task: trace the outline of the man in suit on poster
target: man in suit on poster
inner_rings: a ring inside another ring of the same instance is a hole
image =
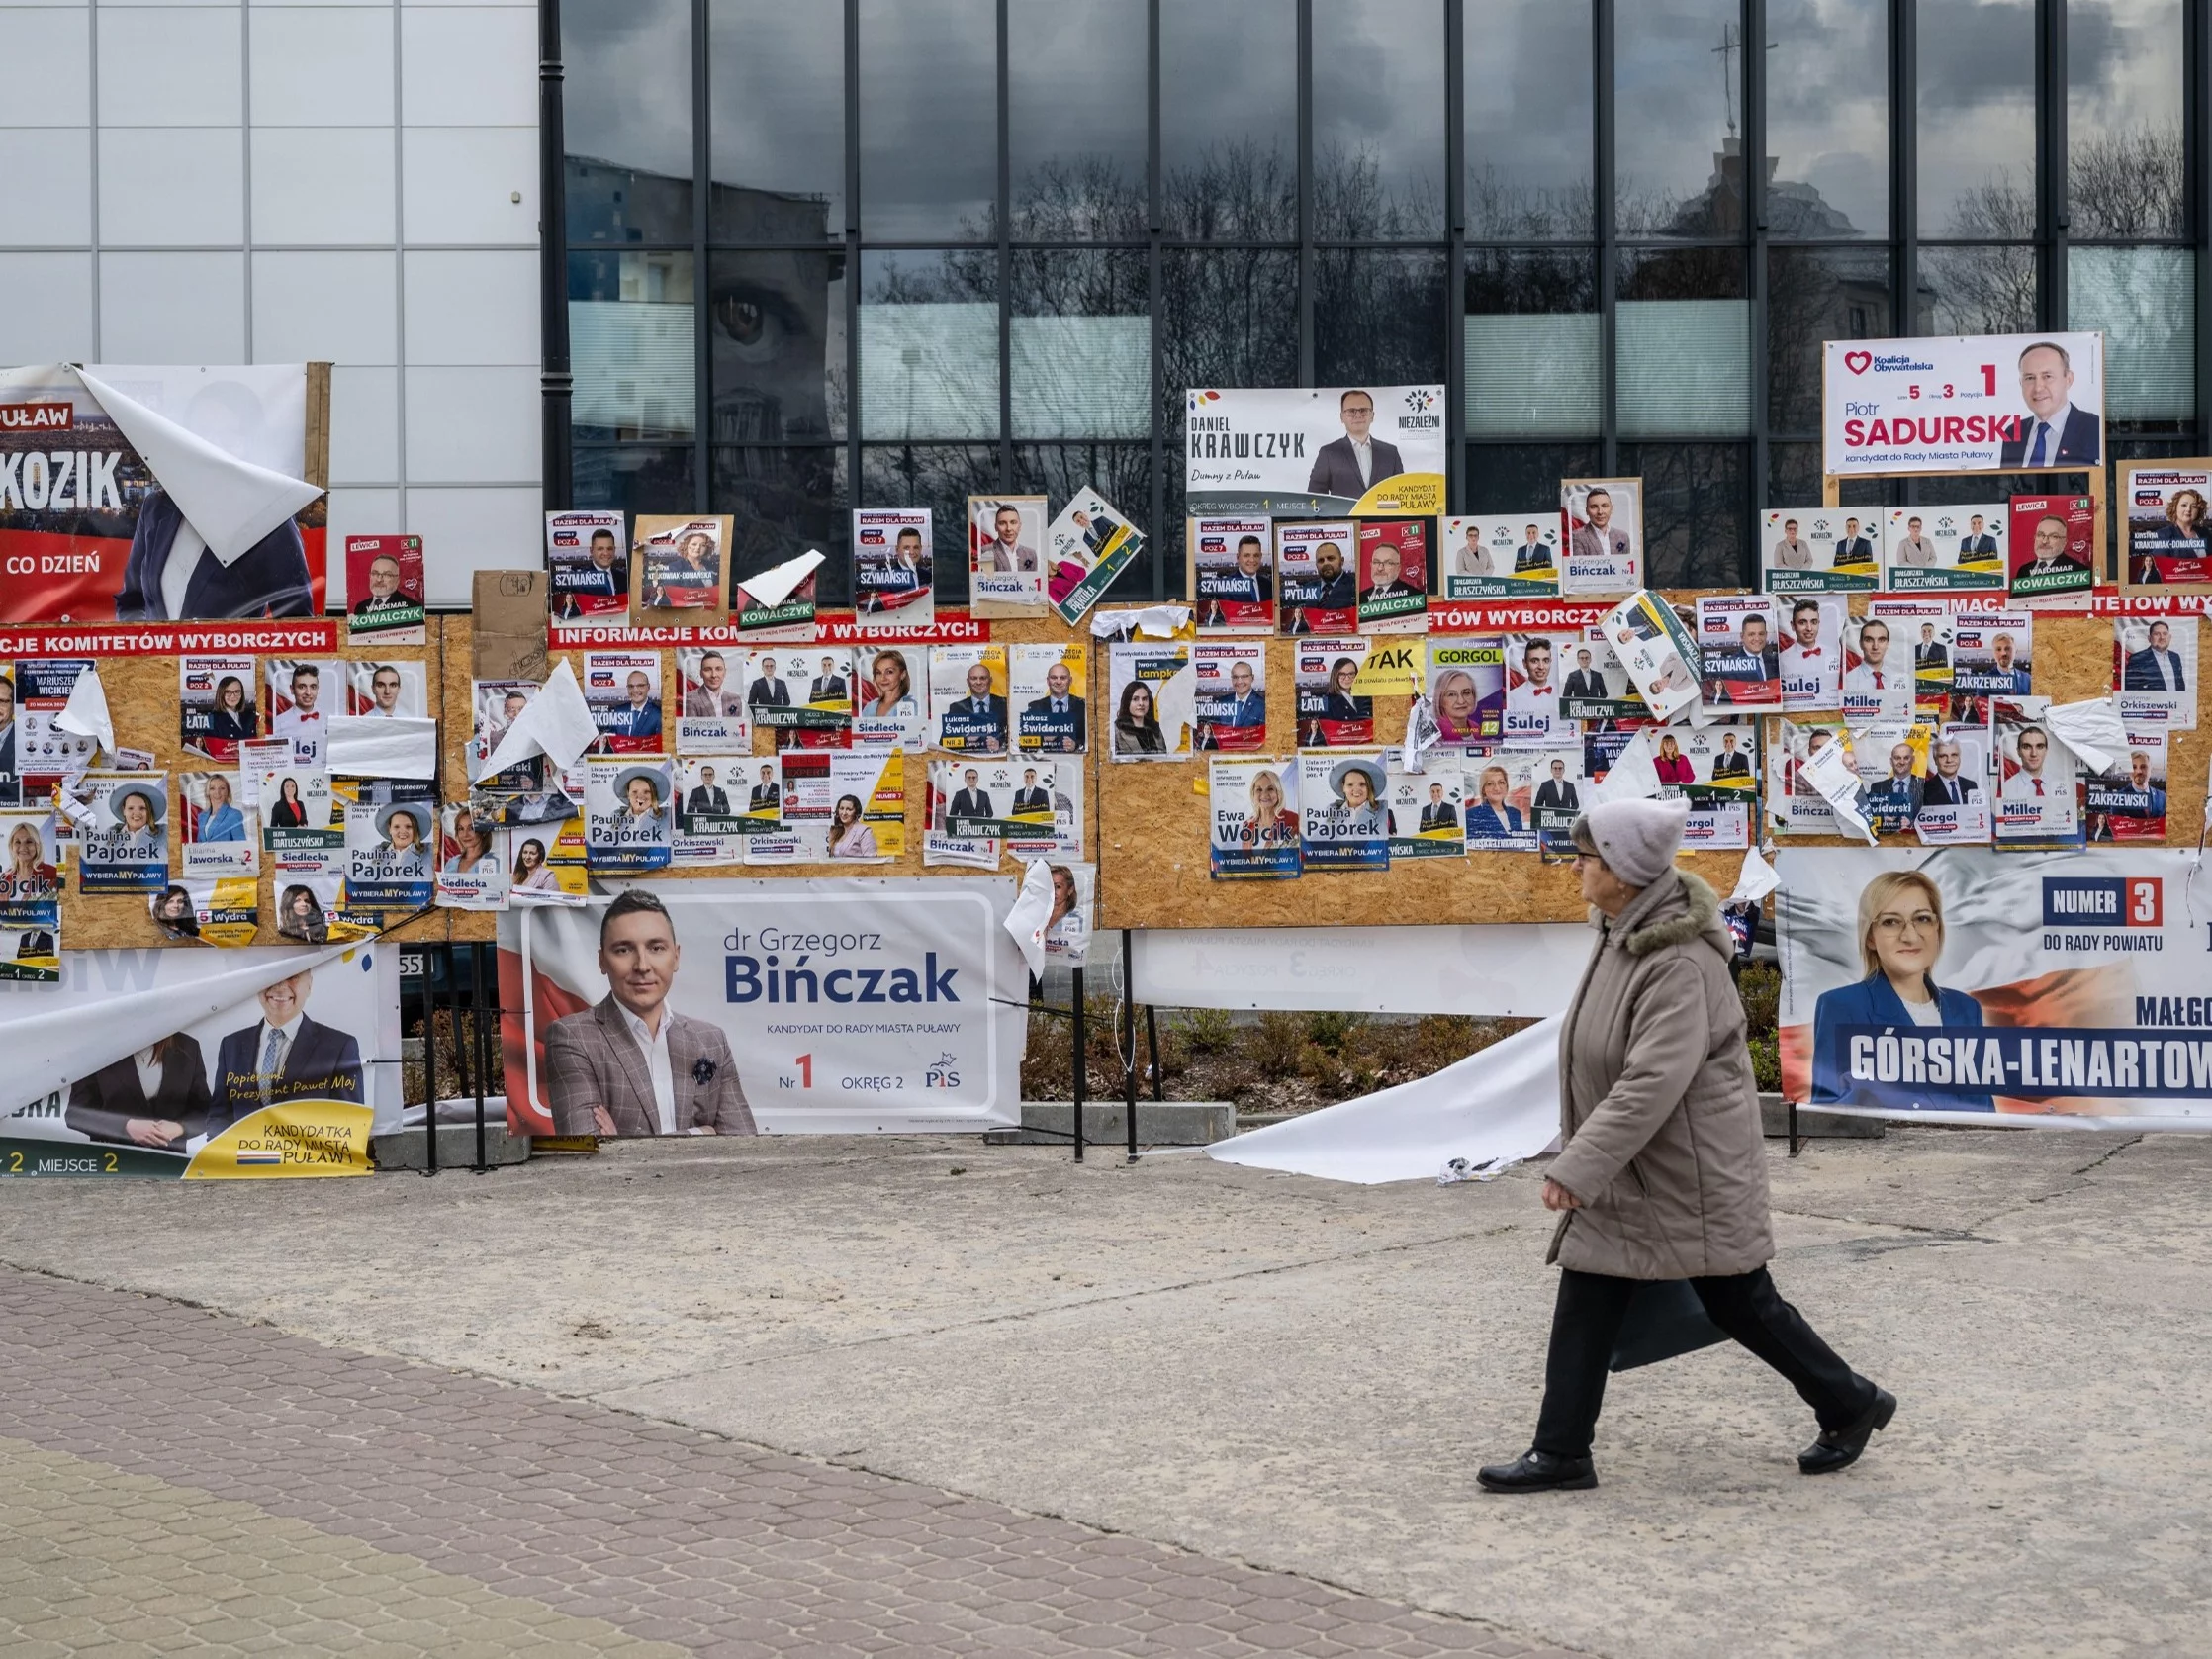
[[[726,690],[727,664],[721,652],[709,650],[700,657],[698,668],[698,683],[684,695],[683,712],[686,716],[711,718],[740,716],[745,708],[735,691]]]
[[[205,1132],[212,1137],[263,1107],[305,1099],[363,1103],[363,1073],[358,1043],[353,1036],[311,1019],[305,1012],[314,974],[308,969],[264,987],[257,995],[263,1016],[253,1024],[222,1038]]]
[[[2147,691],[2181,691],[2187,690],[2180,656],[2171,649],[2171,628],[2164,620],[2151,623],[2147,649],[2128,654],[2124,664],[2123,690]]]
[[[1757,664],[1758,680],[1762,683],[1780,679],[1780,652],[1770,638],[1768,617],[1761,615],[1747,615],[1739,625],[1739,651]]]
[[[1962,747],[1955,738],[1940,738],[1931,751],[1932,770],[1923,783],[1922,798],[1924,806],[1941,806],[1965,804],[1977,798],[1978,792],[1974,780],[1962,774]]]
[[[617,895],[601,916],[598,965],[609,987],[604,1000],[553,1022],[544,1033],[548,1100],[557,1135],[646,1136],[690,1134],[753,1135],[757,1132],[727,1038],[716,1026],[678,1014],[666,1004],[682,957],[674,926],[661,900],[645,889],[630,888]]]
[[[1429,800],[1422,806],[1418,828],[1422,833],[1442,829],[1458,829],[1459,823],[1457,811],[1445,797],[1444,786],[1439,783],[1430,783],[1429,790]]]
[[[778,674],[776,660],[772,656],[761,659],[761,672],[748,689],[746,700],[750,707],[787,707],[792,704],[788,683]]]
[[[764,765],[760,768],[759,781],[750,790],[749,808],[756,811],[766,807],[777,807],[781,805],[781,788],[776,780],[775,768],[771,765]]]
[[[1920,639],[1915,647],[1914,662],[1916,668],[1938,668],[1948,666],[1948,652],[1946,647],[1935,638],[1935,624],[1924,622],[1920,628]]]
[[[1963,561],[1995,557],[1999,551],[1996,538],[1986,530],[1984,517],[1979,513],[1970,516],[1969,532],[1961,538],[1960,549]]]
[[[1515,573],[1520,574],[1540,570],[1552,570],[1554,566],[1551,548],[1540,539],[1540,526],[1528,523],[1525,527],[1523,544],[1516,550]]]
[[[1568,698],[1602,698],[1608,695],[1604,675],[1594,669],[1594,655],[1588,647],[1581,647],[1576,652],[1576,668],[1568,674],[1564,688],[1564,695]]]
[[[1363,390],[1351,389],[1341,393],[1338,410],[1345,435],[1320,447],[1306,487],[1311,494],[1346,497],[1356,501],[1377,483],[1402,474],[1405,469],[1398,448],[1370,434],[1375,411],[1372,396]]]
[[[2075,379],[2067,350],[2053,341],[2040,341],[2024,349],[2018,361],[2022,399],[2029,412],[2020,424],[2019,435],[2000,446],[1999,466],[2005,469],[2074,466],[2093,467],[2101,463],[2101,417],[2073,406],[2070,396]]]
[[[1566,777],[1565,762],[1554,758],[1549,765],[1549,777],[1537,785],[1531,804],[1538,809],[1580,810],[1579,793],[1573,782]]]
[[[1714,757],[1710,780],[1716,783],[1732,779],[1750,780],[1751,772],[1748,757],[1737,748],[1737,733],[1725,730],[1721,735],[1721,752]]]
[[[116,620],[127,622],[310,616],[317,609],[301,532],[295,519],[288,518],[236,558],[227,563],[212,552],[169,496],[155,486],[142,498],[116,604]]]
[[[948,818],[980,819],[994,816],[992,805],[988,792],[979,787],[979,772],[973,768],[968,768],[963,773],[964,787],[954,793],[948,808]]]
[[[1027,812],[1050,812],[1052,808],[1051,794],[1038,783],[1038,775],[1035,768],[1025,768],[1023,775],[1023,783],[1014,793],[1012,811],[1017,816]]]
[[[698,782],[686,799],[686,815],[727,815],[729,811],[727,791],[717,785],[715,768],[711,765],[701,765],[698,774]]]
[[[1047,695],[1030,700],[1024,712],[1047,728],[1046,747],[1072,753],[1084,749],[1086,736],[1084,699],[1072,694],[1072,672],[1065,662],[1056,662],[1047,671]],[[987,695],[988,671],[985,667],[984,679]]]
[[[1872,540],[1860,533],[1860,522],[1855,516],[1846,519],[1844,534],[1836,543],[1832,568],[1837,570],[1872,567],[1876,562]]]

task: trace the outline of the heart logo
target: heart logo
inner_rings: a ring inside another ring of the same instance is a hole
[[[1854,374],[1862,374],[1871,366],[1872,358],[1871,351],[1847,351],[1844,358],[1847,368]]]

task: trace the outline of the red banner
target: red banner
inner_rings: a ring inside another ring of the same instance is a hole
[[[114,658],[232,652],[270,653],[291,656],[322,656],[337,651],[340,625],[336,619],[266,620],[66,628],[55,626],[0,628],[0,659],[59,657]]]
[[[1433,634],[1490,634],[1506,632],[1545,632],[1596,626],[1614,606],[1614,601],[1562,599],[1532,600],[1455,600],[1430,599],[1429,612],[1429,631]]]
[[[548,644],[554,650],[606,648],[626,646],[740,646],[788,644],[731,624],[635,627],[619,622],[599,623],[580,620],[548,622]],[[983,643],[990,639],[990,622],[961,612],[939,612],[927,626],[861,628],[851,611],[817,615],[815,645]]]

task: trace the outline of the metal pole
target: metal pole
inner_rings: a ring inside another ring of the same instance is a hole
[[[481,1174],[489,1169],[488,1159],[485,1080],[490,1059],[490,1047],[487,1040],[483,952],[480,945],[471,945],[472,974],[471,1018],[474,1054],[476,1153],[474,1172]]]
[[[1131,931],[1126,929],[1122,933],[1122,968],[1124,994],[1123,1017],[1123,1054],[1125,1058],[1125,1099],[1128,1159],[1133,1163],[1138,1159],[1138,1106],[1135,1018],[1137,1005],[1134,994]]]
[[[1072,1115],[1073,1157],[1078,1163],[1084,1159],[1084,1115],[1087,1075],[1086,1006],[1083,968],[1077,967],[1072,969]]]
[[[1788,1126],[1788,1155],[1793,1158],[1798,1155],[1800,1144],[1798,1105],[1795,1100],[1786,1102]]]
[[[1155,1103],[1163,1101],[1163,1081],[1160,1064],[1155,1010],[1153,1006],[1148,1003],[1145,1009],[1147,1036],[1150,1058],[1152,1084],[1152,1096]]]
[[[542,473],[542,499],[545,508],[557,510],[571,507],[572,363],[568,322],[562,46],[559,0],[539,0],[539,159]]]
[[[438,1153],[436,1117],[437,1097],[435,1017],[437,1012],[436,973],[430,970],[434,953],[446,949],[439,945],[426,945],[424,949],[424,1015],[423,1024],[425,1163],[424,1174],[433,1177],[438,1171]]]

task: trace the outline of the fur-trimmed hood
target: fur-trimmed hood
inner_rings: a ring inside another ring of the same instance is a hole
[[[1733,959],[1734,943],[1721,916],[1718,897],[1713,888],[1695,873],[1677,867],[1643,889],[1616,918],[1610,918],[1593,906],[1588,912],[1591,925],[1617,936],[1622,950],[1639,959],[1660,950],[1703,937],[1725,960]]]

